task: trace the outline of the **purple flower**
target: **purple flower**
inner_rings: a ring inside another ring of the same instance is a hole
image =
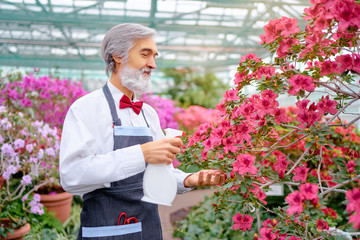
[[[36,163],[38,162],[38,158],[30,157],[29,162],[29,163],[33,163],[31,162]]]
[[[0,143],[1,145],[4,141],[4,138],[0,135]]]
[[[43,158],[44,154],[44,150],[42,149],[40,149],[38,155],[39,160],[40,159]]]
[[[16,139],[14,142],[14,149],[17,150],[24,147],[25,143],[26,142],[22,139]]]
[[[15,156],[15,152],[13,148],[10,144],[6,143],[1,147],[1,151],[2,151],[4,156],[12,157]]]
[[[40,194],[34,194],[33,199],[35,201],[40,202],[41,198]]]
[[[56,154],[53,148],[49,148],[45,149],[45,154],[48,156],[55,157],[56,155]]]
[[[11,122],[8,121],[8,118],[5,118],[0,121],[0,126],[5,130],[9,130],[12,126]]]
[[[31,183],[31,181],[32,179],[30,175],[26,175],[22,177],[21,184],[26,185],[32,184]]]
[[[2,176],[3,176],[4,179],[9,179],[11,175],[11,174],[15,174],[17,172],[17,168],[15,166],[11,165],[9,166],[8,166]]]
[[[26,149],[30,154],[33,150],[34,146],[33,144],[29,144],[27,146],[26,144]]]

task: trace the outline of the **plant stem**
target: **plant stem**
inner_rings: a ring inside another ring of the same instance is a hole
[[[320,194],[319,193],[319,197],[321,197],[326,194],[334,190],[335,189],[339,188],[351,182],[352,181],[353,181],[360,178],[360,175],[357,176],[352,178],[337,185],[325,191]]]
[[[310,148],[310,147],[306,149],[297,161],[292,167],[286,174],[287,175],[289,175],[295,168],[305,156],[308,152]]]

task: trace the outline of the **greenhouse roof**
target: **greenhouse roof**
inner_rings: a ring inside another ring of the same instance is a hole
[[[251,52],[263,57],[269,54],[258,44],[260,34],[264,33],[263,27],[269,20],[285,16],[299,19],[300,26],[305,25],[300,15],[304,8],[310,5],[308,0],[173,0],[123,0],[117,1],[97,0],[93,1],[77,0],[0,0],[0,66],[8,66],[92,70],[104,70],[104,64],[100,56],[99,49],[104,34],[112,27],[120,23],[129,22],[142,24],[157,29],[156,41],[160,52],[157,62],[158,68],[167,67],[188,67],[199,66],[214,71],[237,65],[241,56]]]

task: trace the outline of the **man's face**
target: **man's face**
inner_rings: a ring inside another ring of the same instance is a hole
[[[151,84],[151,80],[150,78],[151,74],[151,70],[156,68],[155,59],[157,55],[157,50],[156,45],[152,37],[144,39],[138,39],[135,43],[134,47],[130,49],[129,54],[128,62],[123,65],[119,72],[120,77],[122,85],[131,91],[137,94],[142,94],[145,92],[150,90]]]

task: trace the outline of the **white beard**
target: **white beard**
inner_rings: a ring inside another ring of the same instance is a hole
[[[150,75],[145,77],[144,73],[145,71],[151,73],[151,69],[144,68],[140,70],[135,69],[126,65],[119,71],[119,75],[122,85],[137,95],[141,95],[146,92],[149,92],[151,89],[151,82]]]

